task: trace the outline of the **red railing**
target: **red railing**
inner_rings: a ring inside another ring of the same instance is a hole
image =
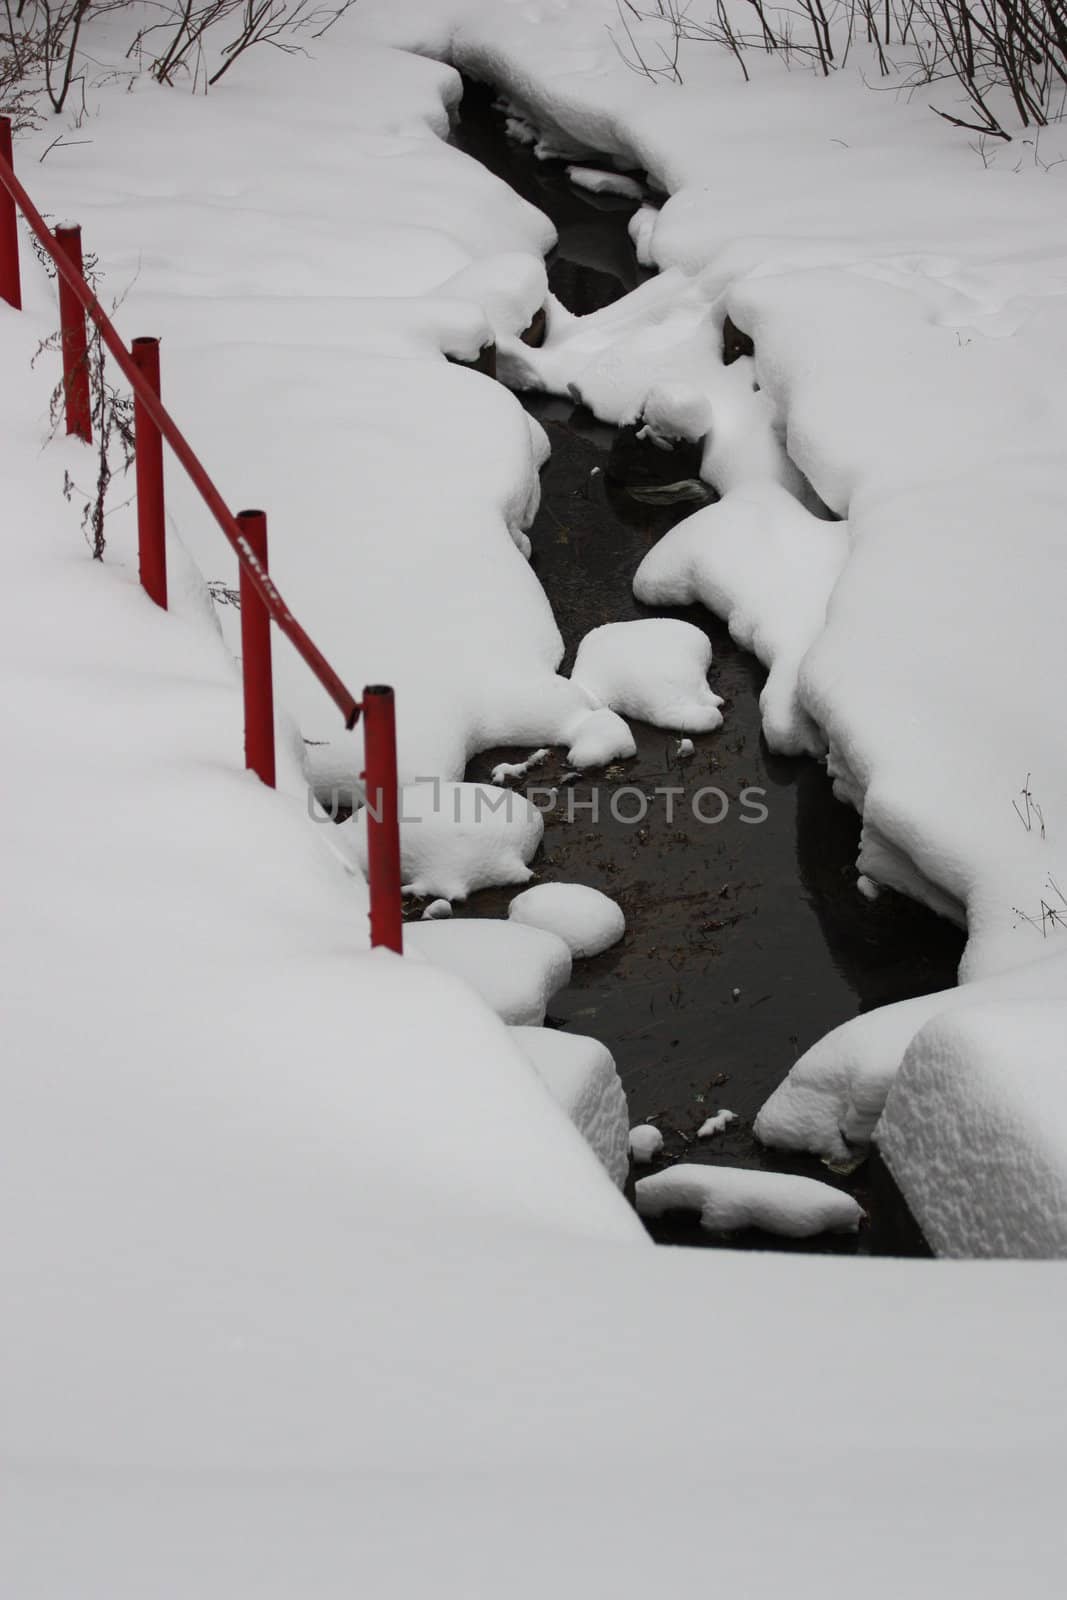
[[[139,337],[128,350],[84,278],[79,227],[67,224],[51,231],[14,173],[10,118],[0,116],[0,299],[21,310],[17,208],[56,267],[59,286],[66,432],[92,442],[92,415],[85,317],[92,318],[104,345],[131,386],[134,395],[139,562],[142,587],[155,603],[166,610],[167,600],[162,444],[164,438],[234,550],[239,563],[246,764],[269,787],[275,783],[274,726],[270,621],[280,629],[337,706],[349,731],[363,716],[371,944],[402,951],[401,891],[394,697],[388,686],[369,686],[357,701],[287,607],[268,571],[266,516],[261,510],[232,513],[160,399],[159,340]]]

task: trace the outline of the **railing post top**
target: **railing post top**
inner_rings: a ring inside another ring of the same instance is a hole
[[[160,342],[158,337],[152,336],[137,336],[131,342],[131,348],[135,349],[139,348],[144,349],[151,347],[157,347]]]
[[[81,225],[73,222],[64,222],[56,225],[54,231],[56,238],[80,238],[81,232]]]
[[[247,520],[265,518],[265,512],[261,509],[244,509],[236,512],[236,520],[240,521]]]
[[[368,696],[393,697],[394,691],[391,685],[369,685],[364,688],[364,696]]]

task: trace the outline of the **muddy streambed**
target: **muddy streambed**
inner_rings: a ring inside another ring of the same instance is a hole
[[[693,755],[683,758],[672,734],[635,722],[636,758],[565,784],[545,820],[544,851],[535,863],[538,879],[590,884],[617,899],[627,914],[625,941],[600,957],[576,963],[571,985],[551,1002],[548,1025],[594,1035],[612,1051],[628,1097],[631,1123],[653,1120],[664,1134],[664,1153],[638,1176],[682,1160],[807,1173],[855,1193],[871,1218],[858,1237],[829,1235],[797,1244],[748,1230],[725,1241],[737,1246],[909,1254],[926,1253],[922,1238],[876,1155],[849,1175],[829,1173],[818,1161],[766,1150],[751,1137],[752,1119],[799,1053],[829,1029],[861,1011],[953,984],[963,942],[960,932],[922,908],[889,892],[870,903],[855,889],[859,818],[835,799],[823,767],[808,759],[777,758],[763,743],[757,702],[765,672],[704,608],[652,612],[632,598],[632,577],[651,544],[693,507],[645,501],[653,472],[688,475],[635,454],[625,439],[567,400],[529,394],[520,398],[548,432],[553,452],[543,474],[541,510],[530,532],[533,566],[549,597],[567,648],[562,671],[569,671],[581,636],[599,624],[655,614],[680,616],[705,630],[713,645],[712,688],[725,699],[723,728],[693,740]],[[584,314],[622,296],[642,280],[626,228],[636,203],[574,189],[559,162],[541,162],[506,137],[488,90],[469,85],[454,139],[553,219],[561,239],[548,264],[551,289],[569,309]],[[691,1219],[671,1215],[650,1225],[655,1238],[672,1243],[723,1244]],[[515,889],[481,892],[456,909],[458,915],[503,915]],[[497,761],[523,761],[528,748],[486,751],[469,765],[468,781],[487,781]],[[557,784],[568,770],[562,752],[555,752],[519,786]],[[705,1117],[726,1107],[739,1119],[711,1140],[695,1141]]]

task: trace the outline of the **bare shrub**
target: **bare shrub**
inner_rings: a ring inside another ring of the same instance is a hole
[[[897,74],[901,87],[908,89],[954,82],[967,96],[962,113],[930,106],[944,121],[989,137],[1010,140],[1009,121],[1037,128],[1062,115],[1067,101],[1067,0],[862,0],[795,0],[781,6],[758,0],[715,0],[715,13],[696,17],[688,0],[656,0],[654,9],[639,10],[633,0],[617,0],[623,35],[615,44],[628,63],[650,78],[681,82],[681,49],[683,42],[705,42],[728,49],[748,80],[747,53],[758,51],[808,63],[824,76],[846,62],[855,43],[871,49],[882,78]],[[654,57],[648,59],[633,26],[640,21],[666,24],[668,43],[657,37]],[[748,7],[754,23],[749,30],[738,24]]]

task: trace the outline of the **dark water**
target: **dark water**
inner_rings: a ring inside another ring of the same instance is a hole
[[[654,614],[680,616],[704,629],[713,644],[712,687],[725,699],[723,729],[694,739],[694,755],[681,759],[674,735],[634,722],[638,756],[605,772],[584,775],[546,820],[544,855],[535,864],[539,879],[591,883],[621,903],[629,926],[624,942],[597,959],[576,964],[572,983],[552,1004],[549,1025],[590,1033],[611,1048],[627,1093],[632,1123],[653,1120],[666,1138],[662,1156],[638,1176],[682,1159],[805,1173],[846,1187],[868,1209],[872,1223],[857,1238],[826,1236],[796,1245],[752,1231],[732,1237],[732,1245],[906,1254],[926,1253],[921,1236],[875,1155],[850,1175],[833,1174],[814,1159],[784,1157],[755,1143],[752,1118],[800,1052],[834,1026],[861,1011],[954,984],[962,934],[922,908],[888,892],[871,904],[855,888],[859,818],[835,800],[823,768],[811,760],[778,758],[762,742],[757,701],[765,674],[755,659],[735,646],[723,624],[701,608],[653,613],[632,598],[632,575],[652,543],[693,507],[652,508],[628,493],[656,472],[667,479],[688,476],[692,463],[635,454],[616,433],[567,401],[532,394],[523,401],[548,430],[553,454],[544,472],[542,506],[531,532],[534,567],[548,594],[566,644],[565,672],[583,635],[598,624]],[[505,139],[486,92],[474,86],[466,94],[456,140],[552,217],[561,237],[549,264],[550,287],[573,310],[586,312],[617,298],[641,280],[625,226],[635,204],[575,191],[559,163],[542,163]],[[670,1216],[650,1228],[665,1243],[721,1244],[692,1221]],[[514,889],[476,894],[458,914],[502,915]],[[470,763],[468,780],[486,780],[496,762],[527,757],[526,748],[488,751]],[[694,1141],[701,1121],[723,1107],[739,1119],[710,1141]],[[553,784],[567,769],[560,751],[525,784]],[[754,797],[741,804],[745,789],[761,789],[767,818],[754,824]],[[668,785],[683,790],[670,801],[655,791]]]

